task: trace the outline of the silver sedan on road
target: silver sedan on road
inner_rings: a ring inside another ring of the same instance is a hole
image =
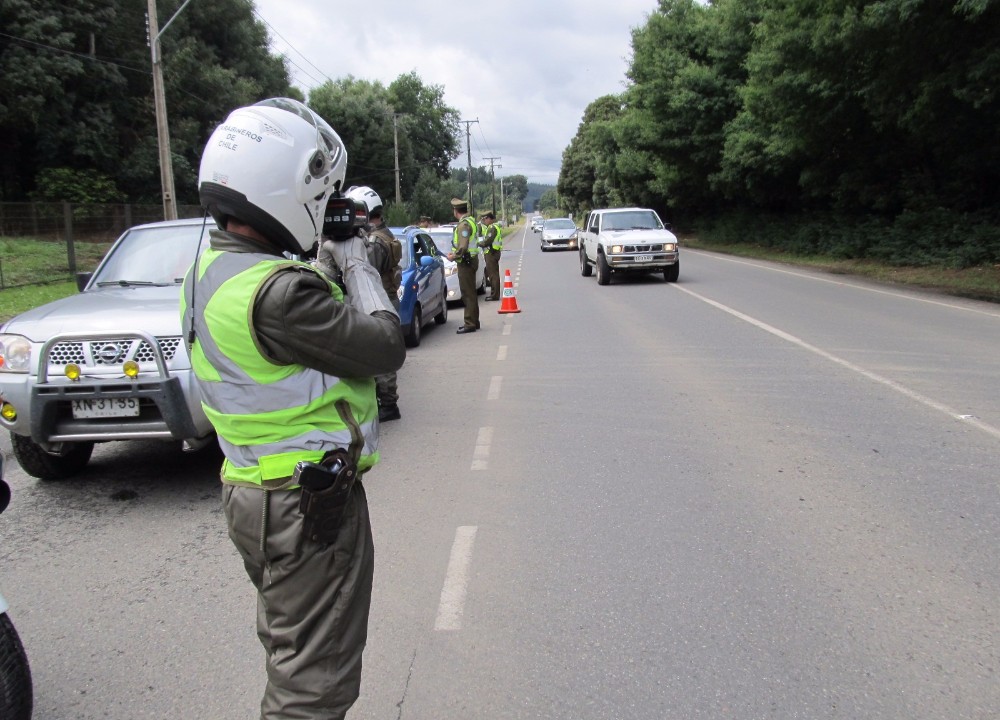
[[[571,218],[555,218],[545,220],[541,230],[540,249],[545,252],[551,248],[574,249],[578,248],[578,229]]]

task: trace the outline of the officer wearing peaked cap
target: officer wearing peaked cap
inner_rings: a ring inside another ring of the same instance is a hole
[[[502,241],[502,231],[495,221],[495,214],[491,211],[486,211],[481,216],[485,229],[482,237],[478,243],[483,251],[487,279],[491,290],[490,295],[486,297],[486,301],[499,301],[501,296],[500,273],[500,259],[503,246]]]
[[[452,242],[452,251],[447,257],[457,263],[461,295],[465,310],[463,326],[457,329],[458,334],[475,332],[480,327],[478,298],[476,288],[476,275],[478,268],[479,247],[477,242],[478,230],[475,219],[468,213],[468,201],[453,197],[451,203],[457,224],[454,230]]]

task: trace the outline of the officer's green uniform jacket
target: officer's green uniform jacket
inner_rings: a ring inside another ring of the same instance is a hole
[[[275,255],[275,249],[234,233],[212,231],[211,244],[197,263],[198,283],[193,287],[191,273],[186,277],[181,312],[186,335],[191,324],[191,294],[194,289],[193,320],[197,332],[190,356],[206,413],[215,428],[226,457],[221,475],[224,483],[272,488],[290,487],[293,468],[299,460],[318,461],[326,451],[355,443],[360,452],[359,470],[366,470],[377,462],[377,410],[373,376],[400,368],[405,354],[397,318],[390,313],[362,314],[344,304],[340,290],[311,266]]]
[[[476,256],[479,252],[479,248],[477,240],[479,229],[477,224],[471,215],[464,215],[458,222],[453,232],[452,247],[456,262],[465,262],[467,256]],[[459,232],[464,223],[470,230],[470,235],[468,239],[462,238]]]
[[[500,226],[495,221],[487,226],[484,239],[481,243],[486,252],[499,252],[503,250],[502,233]]]

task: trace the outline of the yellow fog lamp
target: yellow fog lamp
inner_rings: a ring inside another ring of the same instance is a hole
[[[139,365],[136,361],[132,360],[127,360],[123,365],[123,370],[126,376],[131,379],[135,379],[139,373]]]
[[[0,414],[6,421],[14,421],[17,417],[17,412],[13,405],[4,401],[0,407]]]
[[[77,381],[80,379],[82,372],[80,366],[75,363],[69,363],[65,366],[64,373],[67,378],[72,381]]]

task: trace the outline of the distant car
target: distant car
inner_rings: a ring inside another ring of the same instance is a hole
[[[412,226],[404,228],[390,228],[402,246],[402,256],[400,264],[402,269],[402,281],[397,294],[400,302],[399,316],[406,344],[410,347],[417,347],[421,341],[423,327],[432,320],[439,325],[446,324],[448,315],[447,285],[445,279],[444,260],[438,252],[427,230]]]
[[[551,248],[574,249],[578,247],[578,229],[571,218],[553,218],[545,221],[541,230],[540,248],[543,252]]]
[[[425,230],[431,236],[444,264],[444,271],[447,288],[447,297],[449,303],[461,303],[461,295],[457,274],[458,266],[454,261],[448,260],[446,256],[452,249],[453,228],[443,227],[438,227]],[[476,275],[476,281],[477,295],[485,292],[486,281],[485,274],[485,262],[480,258]]]
[[[531,218],[530,222],[530,226],[532,231],[536,232],[540,231],[544,222],[544,217],[540,215],[536,215]]]
[[[113,245],[94,273],[78,275],[80,293],[45,304],[9,320],[0,330],[0,427],[9,430],[15,457],[27,474],[43,480],[63,479],[78,474],[88,463],[95,443],[123,440],[179,440],[185,449],[196,450],[214,439],[214,430],[203,412],[181,327],[179,306],[182,280],[208,237],[202,218],[146,224],[130,228]]]

